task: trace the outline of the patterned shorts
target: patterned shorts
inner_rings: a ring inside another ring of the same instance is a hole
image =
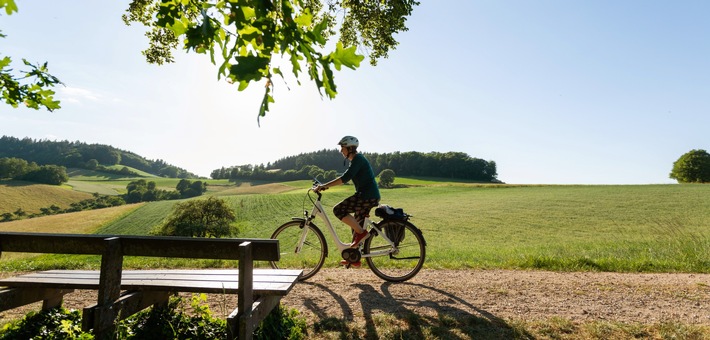
[[[371,199],[363,199],[359,197],[360,196],[356,194],[345,199],[334,206],[333,211],[334,215],[340,220],[352,212],[356,220],[361,224],[364,219],[369,213],[372,208],[378,206],[380,200],[375,198]]]

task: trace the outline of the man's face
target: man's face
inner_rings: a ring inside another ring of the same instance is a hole
[[[346,146],[342,146],[341,144],[341,151],[340,149],[341,154],[345,157],[347,157],[348,152],[348,148]]]

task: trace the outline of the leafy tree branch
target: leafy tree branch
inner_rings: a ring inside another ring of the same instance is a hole
[[[0,55],[0,99],[13,107],[18,107],[20,103],[24,103],[28,107],[36,110],[43,107],[50,111],[60,108],[59,101],[54,100],[54,91],[50,89],[58,84],[62,84],[60,80],[49,73],[46,62],[43,64],[33,64],[23,58],[22,60],[25,66],[29,68],[29,71],[19,71],[19,75],[11,67],[12,59],[7,56],[4,57]],[[14,0],[0,0],[0,13],[3,9],[7,15],[11,15],[18,10]],[[0,39],[6,37],[0,30]]]
[[[283,58],[300,86],[301,76],[307,76],[315,85],[320,94],[332,99],[338,94],[332,69],[339,70],[344,66],[356,70],[365,56],[357,52],[358,47],[368,52],[371,64],[376,65],[378,59],[387,57],[390,50],[396,47],[395,33],[408,30],[404,23],[418,2],[410,0],[221,0],[133,0],[122,18],[127,25],[136,22],[151,28],[147,35],[150,45],[143,53],[149,63],[161,64],[175,61],[172,54],[181,43],[184,50],[209,56],[211,62],[218,67],[218,77],[238,85],[239,92],[245,89],[253,82],[265,81],[265,91],[259,110],[259,117],[263,117],[269,109],[269,104],[275,102],[272,94],[275,75],[285,80],[282,68],[274,65],[274,56]]]

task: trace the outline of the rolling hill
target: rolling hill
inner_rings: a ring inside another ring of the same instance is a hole
[[[21,181],[0,181],[0,214],[7,213],[13,213],[19,209],[23,209],[27,214],[35,213],[39,213],[41,208],[46,208],[55,205],[63,209],[68,208],[72,203],[93,197],[91,193],[76,191],[69,186],[58,186],[39,184]]]

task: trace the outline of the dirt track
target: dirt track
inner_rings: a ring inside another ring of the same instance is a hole
[[[565,273],[534,271],[522,271],[424,270],[409,282],[396,284],[384,282],[366,269],[324,269],[308,282],[298,284],[283,301],[287,307],[298,309],[310,324],[328,318],[363,325],[367,330],[372,328],[373,316],[388,314],[400,320],[415,314],[423,320],[437,320],[447,316],[456,318],[472,316],[486,322],[504,324],[511,320],[547,320],[553,317],[560,317],[578,322],[597,320],[647,324],[671,321],[687,324],[710,325],[710,274],[630,274],[608,273]],[[77,309],[95,303],[95,292],[79,291],[66,296],[65,307]],[[35,305],[0,313],[0,319],[19,317],[31,309],[40,309]],[[224,308],[213,306],[212,309],[218,316]],[[210,297],[211,302],[224,299]]]
[[[365,322],[374,313],[406,314],[411,313],[435,317],[441,313],[453,315],[468,314],[493,321],[507,319],[542,320],[557,316],[575,321],[602,320],[632,323],[649,323],[676,321],[688,324],[710,325],[710,274],[630,274],[608,273],[565,273],[534,271],[480,271],[424,270],[416,277],[407,283],[393,284],[384,282],[366,269],[329,269],[318,273],[312,280],[298,285],[284,300],[285,304],[299,310],[308,318],[332,317]]]

